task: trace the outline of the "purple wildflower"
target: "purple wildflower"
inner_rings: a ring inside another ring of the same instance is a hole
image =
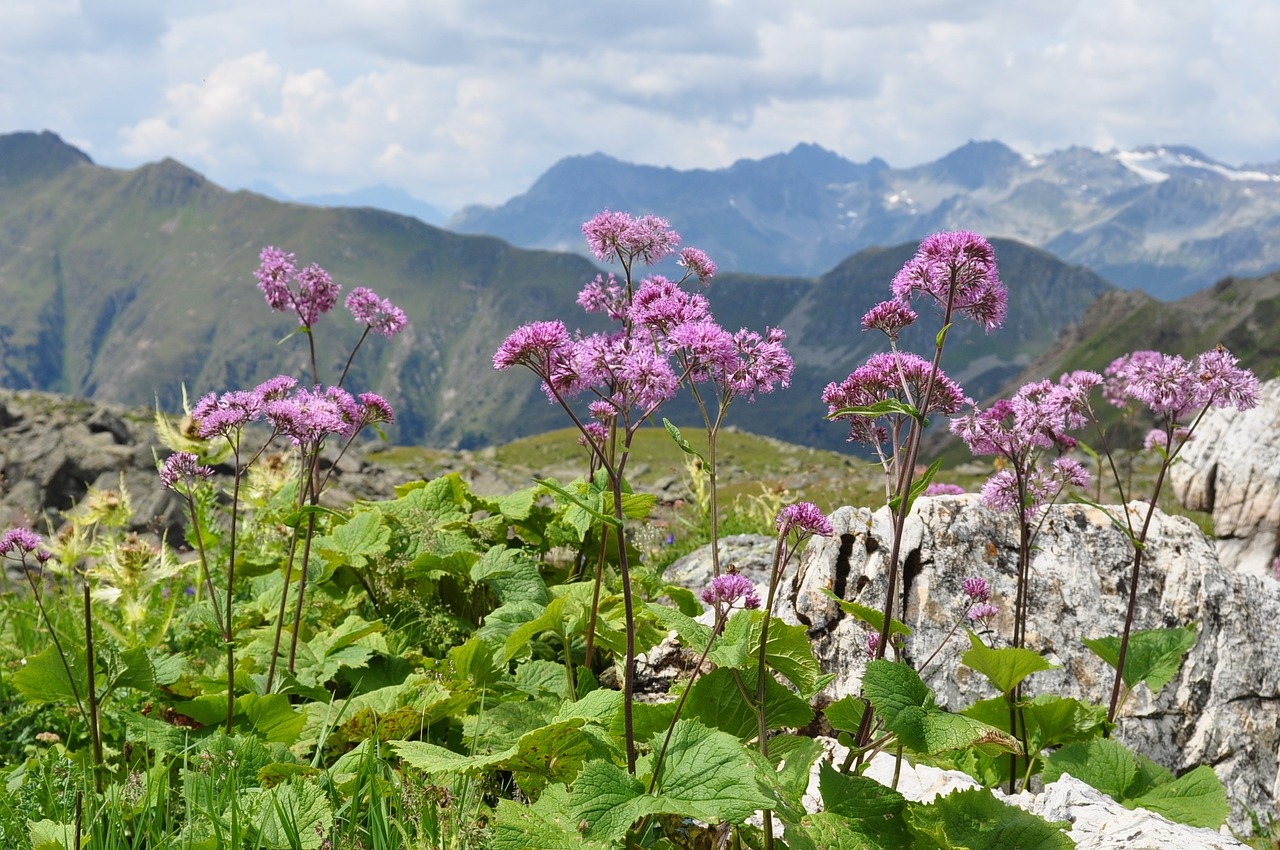
[[[879,632],[869,631],[865,635],[865,651],[868,658],[873,660],[877,658],[881,640]]]
[[[549,374],[549,369],[555,354],[571,344],[570,336],[563,323],[559,321],[529,323],[519,328],[507,337],[493,357],[494,368],[504,370],[518,364],[526,365],[546,380]]]
[[[1258,380],[1251,370],[1239,368],[1237,359],[1221,346],[1198,356],[1196,363],[1197,376],[1200,386],[1201,403],[1220,408],[1233,407],[1243,411],[1257,406],[1260,388]]]
[[[738,364],[738,349],[734,337],[709,318],[675,325],[668,333],[663,347],[674,352],[687,370],[689,378],[696,381],[713,379],[734,371]]]
[[[679,285],[660,275],[655,275],[645,279],[634,296],[627,312],[628,317],[636,325],[645,327],[658,334],[664,334],[677,325],[684,323],[707,319],[710,315],[709,303],[704,296],[686,292]]]
[[[606,313],[612,321],[622,321],[626,313],[626,296],[622,288],[617,283],[614,274],[610,272],[606,280],[602,275],[598,275],[581,290],[576,301],[587,313]]]
[[[886,334],[891,340],[896,342],[902,330],[914,323],[918,318],[917,314],[903,302],[896,300],[889,300],[880,303],[865,314],[862,319],[862,327],[864,331],[879,330]]]
[[[717,266],[703,250],[692,247],[686,247],[680,251],[679,265],[687,269],[689,273],[697,276],[701,284],[707,285],[717,272]]]
[[[1003,324],[1007,309],[1007,291],[999,278],[993,249],[987,240],[971,231],[934,233],[923,241],[914,257],[898,272],[892,283],[893,292],[898,301],[907,302],[915,292],[927,294],[944,307],[950,304],[954,310],[969,316],[989,331]]]
[[[337,302],[340,286],[334,283],[328,273],[318,265],[313,263],[297,273],[295,277],[299,291],[294,300],[294,307],[302,325],[311,327],[320,316],[333,308]]]
[[[260,254],[260,267],[253,273],[258,281],[258,285],[272,309],[278,311],[289,309],[291,302],[289,283],[296,273],[296,256],[292,253],[286,253],[272,246],[263,248]]]
[[[965,579],[962,584],[962,591],[971,601],[978,602],[986,602],[990,599],[991,591],[989,582],[984,578],[977,576],[972,576]]]
[[[277,432],[286,436],[297,445],[313,451],[328,435],[336,435],[349,440],[360,426],[360,408],[350,394],[335,386],[321,392],[318,387],[314,390],[300,389],[289,397],[268,402],[265,407],[265,416]]]
[[[761,600],[752,582],[741,574],[729,572],[713,578],[708,587],[703,590],[700,597],[705,603],[715,608],[722,615],[740,603],[744,609],[756,609],[760,607]]]
[[[601,423],[606,423],[616,418],[618,410],[612,401],[604,399],[599,399],[589,404],[589,411],[592,418]]]
[[[829,383],[821,398],[828,406],[828,416],[835,416],[842,408],[867,407],[886,400],[895,400],[920,405],[933,371],[932,363],[910,352],[882,352],[874,355],[839,384]],[[954,413],[964,403],[964,394],[959,386],[938,369],[933,385],[932,395],[927,412]],[[850,440],[872,444],[884,443],[888,437],[887,429],[877,424],[878,417],[861,414],[844,413],[836,417],[850,422]]]
[[[732,337],[739,356],[734,365],[721,379],[732,396],[745,396],[752,401],[757,393],[771,393],[779,385],[784,388],[789,386],[794,370],[794,362],[784,345],[786,334],[781,328],[767,328],[764,337],[753,331],[741,329]]]
[[[936,482],[928,485],[923,494],[927,496],[964,495],[966,491],[961,486],[951,483],[942,483]]]
[[[0,555],[16,554],[20,556],[36,551],[42,545],[42,539],[40,535],[26,528],[18,527],[6,531],[0,538]]]
[[[209,393],[196,402],[192,409],[191,416],[196,425],[197,434],[204,440],[219,435],[229,437],[245,425],[261,417],[263,406],[263,398],[255,391],[230,391],[221,395]]]
[[[361,427],[368,425],[390,423],[394,422],[394,412],[391,406],[384,398],[374,393],[361,393],[358,397],[360,408],[358,422]]]
[[[785,536],[794,530],[802,537],[810,535],[829,537],[833,534],[833,528],[829,519],[812,502],[801,502],[783,507],[776,519],[776,527],[780,536]]]
[[[194,485],[201,481],[207,480],[213,476],[214,471],[211,467],[200,465],[195,454],[187,452],[175,452],[165,459],[159,472],[163,490],[180,489],[189,492]]]
[[[606,428],[601,422],[586,422],[583,426],[585,433],[581,434],[578,439],[579,445],[586,447],[589,440],[598,446],[602,446],[607,438],[608,433]]]
[[[263,403],[285,397],[298,385],[297,380],[291,376],[279,375],[258,385],[253,391],[260,398]]]
[[[647,215],[634,218],[628,213],[605,210],[583,224],[582,230],[593,255],[601,262],[610,262],[618,260],[628,267],[637,259],[646,264],[653,264],[675,253],[680,244],[680,235],[672,229],[667,221],[657,216]]]
[[[984,602],[972,605],[965,616],[972,622],[982,622],[984,624],[999,613],[999,607],[989,602]]]
[[[381,298],[369,288],[357,287],[345,298],[345,305],[359,324],[367,325],[371,329],[387,338],[392,338],[402,330],[408,322],[404,311],[394,305],[389,299]]]

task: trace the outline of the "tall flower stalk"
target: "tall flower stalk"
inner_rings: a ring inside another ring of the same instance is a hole
[[[621,277],[599,275],[584,287],[577,301],[587,312],[602,313],[618,324],[612,332],[571,337],[562,322],[534,322],[520,327],[505,340],[492,359],[497,370],[524,365],[540,378],[549,400],[563,407],[592,456],[592,468],[603,470],[611,498],[606,532],[615,536],[626,631],[623,667],[624,719],[628,769],[634,773],[636,756],[632,710],[635,656],[635,614],[625,530],[625,473],[635,433],[685,383],[716,382],[715,412],[709,397],[696,395],[709,434],[710,452],[714,457],[714,437],[729,401],[737,395],[768,391],[789,382],[793,363],[781,344],[785,335],[771,329],[764,338],[745,330],[734,336],[714,323],[705,296],[684,291],[681,284],[695,277],[705,284],[715,274],[715,266],[703,252],[690,248],[679,251],[680,236],[663,218],[605,211],[582,225],[587,244],[598,261],[620,265]],[[678,255],[684,275],[675,282],[658,273],[640,277],[641,269]],[[597,568],[586,643],[592,647],[604,564],[603,558]],[[583,394],[591,397],[585,419],[571,403]]]
[[[1240,367],[1237,359],[1221,345],[1192,359],[1151,351],[1138,351],[1115,360],[1106,371],[1106,377],[1094,376],[1104,384],[1104,397],[1118,408],[1135,404],[1150,411],[1156,423],[1143,444],[1161,458],[1156,478],[1140,522],[1136,526],[1128,504],[1132,496],[1110,450],[1104,452],[1122,505],[1123,525],[1132,543],[1134,554],[1129,580],[1129,594],[1107,714],[1108,721],[1113,723],[1120,706],[1123,676],[1128,654],[1148,533],[1168,471],[1210,408],[1252,409],[1258,404],[1259,382],[1251,371]],[[1098,418],[1090,408],[1087,413],[1106,449],[1106,436]]]

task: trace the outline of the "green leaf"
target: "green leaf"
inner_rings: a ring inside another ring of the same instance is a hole
[[[896,733],[903,744],[914,751],[931,755],[971,747],[990,753],[1007,752],[1020,752],[1020,747],[1013,737],[999,728],[960,714],[954,714],[935,707],[934,696],[914,670],[904,663],[880,659],[869,662],[863,678],[863,693],[876,709],[887,729]]]
[[[815,850],[915,850],[928,845],[918,845],[901,816],[878,819],[860,819],[848,818],[832,812],[821,812],[806,816],[799,825],[803,831],[800,836],[793,835],[793,828],[788,825],[787,836],[793,847],[802,847],[798,840],[808,839]]]
[[[852,696],[845,696],[828,706],[823,713],[832,728],[841,731],[856,732],[860,729],[864,713],[867,709],[865,703]]]
[[[470,568],[470,577],[473,582],[486,584],[492,588],[501,604],[516,599],[524,599],[544,605],[550,598],[546,584],[541,574],[538,561],[530,552],[519,548],[510,548],[505,545],[495,545],[487,550]]]
[[[906,798],[898,792],[864,776],[848,775],[838,772],[825,761],[820,765],[819,786],[825,811],[851,818],[884,817],[902,812],[906,805]]]
[[[78,698],[83,701],[88,696],[88,677],[84,649],[63,643],[66,659],[71,669],[70,674],[55,644],[49,643],[40,653],[25,659],[21,667],[11,675],[10,680],[28,701],[60,704],[75,706]]]
[[[1117,800],[1123,801],[1127,791],[1133,783],[1138,772],[1138,761],[1130,750],[1115,740],[1101,738],[1063,746],[1048,757],[1043,773],[1043,780],[1047,784],[1057,780],[1063,773],[1067,773]]]
[[[754,700],[758,681],[757,670],[741,672],[726,668],[718,668],[699,678],[690,689],[683,715],[688,718],[698,720],[708,727],[719,729],[739,739],[748,739],[757,735],[758,723],[756,710],[745,701],[734,680],[734,674],[738,673],[748,694]],[[765,676],[766,722],[768,729],[803,727],[812,721],[814,713],[806,702],[771,676]]]
[[[109,693],[116,688],[126,687],[145,693],[149,693],[154,690],[156,683],[155,671],[146,648],[140,646],[129,649],[107,653],[107,682],[105,692]]]
[[[971,648],[961,656],[960,662],[982,674],[1003,694],[1009,694],[1028,676],[1036,672],[1054,669],[1054,665],[1035,652],[1021,647],[989,648],[974,633],[969,632]]]
[[[765,652],[767,666],[791,681],[803,699],[810,699],[835,677],[830,674],[823,674],[819,664],[813,653],[813,647],[804,626],[787,624],[771,616]],[[749,666],[757,663],[760,639],[765,615],[761,610],[736,613],[726,626],[722,639],[729,636],[729,625],[739,618],[750,625],[750,632],[744,647],[746,653],[744,662]]]
[[[662,421],[665,429],[679,447],[684,453],[692,455],[704,461],[704,466],[700,467],[700,471],[705,474],[710,474],[705,464],[705,459],[682,435],[679,429],[672,423],[665,416]]]
[[[641,782],[610,761],[594,760],[585,764],[574,783],[565,806],[569,822],[580,824],[584,822],[589,825],[583,834],[589,838],[612,842],[621,839],[633,823],[643,815],[641,799],[645,797],[645,790]]]
[[[254,797],[247,819],[254,824],[254,846],[274,850],[320,850],[333,825],[334,815],[328,799],[315,782],[294,781],[266,789]]]
[[[855,617],[870,626],[872,630],[878,633],[883,630],[884,615],[882,611],[865,606],[855,602],[844,600],[829,589],[823,588],[821,592],[836,602],[842,611]],[[903,623],[895,619],[891,621],[890,633],[891,637],[895,635],[907,636],[911,635],[911,629]]]
[[[657,495],[648,493],[623,493],[621,499],[622,508],[624,516],[629,519],[644,519],[649,516],[657,500]]]
[[[883,399],[871,405],[845,407],[828,414],[826,418],[834,419],[846,416],[855,416],[875,419],[887,415],[904,415],[917,420],[921,418],[919,411],[914,406],[896,399]]]
[[[416,741],[396,741],[389,744],[405,762],[428,774],[449,773],[475,774],[503,770],[518,774],[528,774],[552,781],[569,782],[576,776],[585,760],[594,750],[594,742],[582,729],[584,718],[572,718],[535,729],[521,735],[516,744],[503,752],[467,756],[426,742]]]
[[[1195,645],[1197,624],[1192,623],[1182,627],[1135,631],[1131,633],[1122,678],[1126,685],[1131,688],[1139,682],[1145,682],[1153,694],[1157,693],[1176,676],[1185,655]],[[1083,639],[1085,644],[1114,669],[1119,661],[1120,637],[1108,636],[1097,639]]]
[[[547,478],[545,479],[534,479],[537,483],[566,500],[572,505],[598,522],[614,527],[620,526],[623,522],[614,516],[603,513],[599,510],[599,502],[598,498],[592,500],[596,504],[590,504],[578,495],[571,492],[562,486],[555,479]]]
[[[294,711],[287,696],[279,693],[260,696],[251,693],[237,698],[237,707],[243,710],[253,728],[268,741],[290,744],[297,740],[305,725],[306,719],[304,714]]]
[[[533,508],[541,491],[539,487],[530,487],[521,489],[501,497],[498,501],[498,511],[503,517],[512,522],[519,522],[527,519],[531,516]]]
[[[1070,825],[1064,822],[1050,823],[1017,807],[1000,802],[987,787],[957,791],[937,798],[930,805],[913,805],[907,809],[907,820],[914,829],[929,836],[943,848],[970,848],[977,850],[1064,850],[1076,846],[1063,829]]]
[[[1145,794],[1130,801],[1126,801],[1126,805],[1147,809],[1163,815],[1174,821],[1194,826],[1217,830],[1225,823],[1230,811],[1225,789],[1213,769],[1206,765],[1200,765],[1182,776],[1153,788]]]
[[[610,844],[584,837],[577,829],[578,824],[571,821],[561,812],[544,815],[536,807],[519,804],[506,799],[499,799],[492,824],[491,847],[495,850],[609,850]]]
[[[713,823],[723,820],[739,824],[758,809],[769,808],[773,802],[762,793],[756,780],[752,761],[739,740],[723,732],[710,729],[695,721],[683,719],[675,723],[666,757],[658,770],[656,788],[659,801],[654,802],[652,811],[669,813]],[[654,750],[662,746],[661,738],[656,737],[650,742]]]
[[[933,695],[915,671],[904,663],[880,659],[869,661],[862,680],[863,695],[869,700],[888,728],[895,731],[899,715],[908,708],[922,708],[933,703]]]
[[[936,349],[943,349],[947,335],[953,323],[949,323],[942,326],[935,336],[935,345]]]
[[[538,617],[519,626],[507,638],[504,646],[503,661],[509,662],[523,653],[533,638],[542,633],[550,631],[560,635],[565,631],[564,612],[566,597],[558,597],[547,604]]]
[[[75,850],[75,824],[57,822],[47,819],[30,822],[27,830],[32,850]]]
[[[927,468],[925,472],[914,481],[910,491],[907,508],[908,513],[916,501],[932,481],[941,466],[942,458],[938,458]]]
[[[383,523],[381,513],[376,510],[365,510],[357,513],[344,523],[335,527],[325,536],[316,541],[321,550],[355,569],[362,569],[370,560],[378,558],[388,551],[391,530]]]

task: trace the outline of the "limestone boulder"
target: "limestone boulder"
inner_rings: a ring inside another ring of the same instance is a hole
[[[1119,737],[1130,746],[1178,773],[1200,764],[1212,765],[1227,787],[1235,824],[1243,824],[1246,809],[1272,811],[1278,798],[1277,753],[1280,742],[1280,583],[1270,577],[1236,573],[1220,565],[1213,545],[1191,521],[1157,512],[1152,523],[1139,590],[1135,629],[1198,625],[1198,639],[1176,678],[1155,696],[1140,684],[1128,698],[1119,717]],[[1128,538],[1102,509],[1070,504],[1050,509],[1037,537],[1031,563],[1030,612],[1026,643],[1058,667],[1027,679],[1029,693],[1051,692],[1104,704],[1109,700],[1113,671],[1082,644],[1082,639],[1120,634],[1123,626],[1133,556]],[[970,495],[919,499],[906,524],[902,554],[905,576],[894,611],[913,630],[904,647],[905,658],[919,670],[967,610],[960,586],[969,575],[987,578],[1000,609],[985,640],[1004,646],[1011,632],[1019,534],[1014,517],[992,512]],[[888,513],[845,507],[833,513],[834,537],[812,539],[797,568],[783,578],[775,613],[807,628],[825,670],[836,675],[827,695],[833,699],[858,692],[865,659],[865,624],[846,614],[824,591],[876,608],[883,606],[891,536]],[[955,710],[997,693],[983,678],[959,662],[969,643],[962,627],[921,673],[943,706]],[[1145,511],[1145,504],[1133,503],[1127,510]]]
[[[1170,471],[1170,481],[1176,496],[1187,508],[1212,513],[1216,546],[1221,563],[1230,569],[1260,575],[1274,572],[1271,565],[1280,553],[1280,378],[1263,383],[1258,406],[1250,410],[1220,409],[1209,410]]]

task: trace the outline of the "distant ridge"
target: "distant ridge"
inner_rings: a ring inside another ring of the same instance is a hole
[[[910,241],[941,229],[969,229],[1042,247],[1068,262],[1085,266],[1125,288],[1141,288],[1162,300],[1181,297],[1228,275],[1257,275],[1280,267],[1280,164],[1231,167],[1187,146],[1171,145],[1102,152],[1077,146],[1037,156],[1022,155],[998,141],[972,141],[932,163],[895,169],[879,158],[856,164],[816,145],[802,144],[785,153],[754,160],[741,160],[722,170],[678,170],[622,162],[599,153],[565,158],[554,165],[524,193],[497,207],[466,207],[448,222],[455,231],[493,234],[523,246],[579,250],[578,223],[602,207],[664,214],[690,242],[710,251],[725,269],[784,275],[818,275],[859,249]]]

